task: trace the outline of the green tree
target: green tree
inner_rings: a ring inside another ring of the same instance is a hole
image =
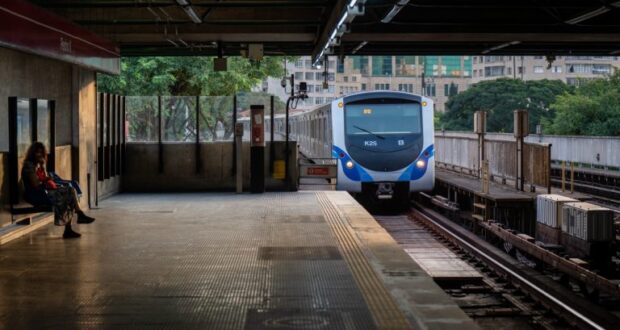
[[[224,72],[213,72],[213,57],[128,57],[121,60],[121,72],[120,76],[98,75],[98,92],[119,94],[133,97],[128,98],[128,104],[131,139],[152,141],[157,135],[156,113],[158,105],[156,96],[162,96],[162,121],[165,140],[186,141],[195,139],[196,117],[191,115],[196,107],[195,97],[182,97],[201,95],[199,121],[201,129],[200,135],[206,139],[229,138],[232,133],[233,95],[246,93],[259,84],[268,76],[280,77],[284,74],[283,57],[265,57],[260,63],[239,57],[228,57],[228,70]],[[251,103],[263,103],[270,97],[264,93],[252,94]],[[245,109],[248,102],[237,103],[237,109]],[[276,110],[283,111],[283,102],[276,102]],[[218,131],[224,131],[218,137]]]
[[[446,104],[447,110],[440,125],[447,130],[473,130],[473,115],[475,111],[482,110],[487,111],[487,132],[513,132],[513,111],[520,109],[528,110],[531,132],[540,122],[554,117],[554,112],[549,105],[554,102],[557,95],[572,92],[572,88],[559,80],[548,80],[526,81],[502,78],[495,80],[477,83],[467,90],[459,94],[451,96]]]
[[[605,79],[583,80],[574,94],[566,93],[558,96],[551,107],[556,113],[555,117],[546,121],[546,133],[564,135],[620,136],[620,71]]]

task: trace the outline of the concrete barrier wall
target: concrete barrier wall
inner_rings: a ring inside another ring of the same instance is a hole
[[[436,132],[435,137],[435,159],[439,166],[457,167],[472,173],[477,173],[479,169],[478,158],[478,135],[470,132]],[[489,160],[489,170],[491,175],[499,178],[514,179],[517,171],[516,156],[516,142],[512,134],[492,134],[485,134],[485,159]],[[549,145],[526,141],[524,148],[524,177],[527,182],[542,186],[549,186]]]
[[[561,161],[569,161],[607,167],[620,167],[620,137],[591,137],[569,136],[543,136],[540,138],[537,136],[530,136],[526,141],[540,141],[552,144],[551,155],[552,160]]]
[[[182,191],[235,190],[235,178],[233,174],[233,142],[228,142],[199,143],[201,168],[197,173],[196,164],[196,145],[192,143],[163,143],[163,173],[159,173],[158,143],[127,143],[127,169],[123,176],[123,191],[132,192],[157,191]],[[279,179],[274,179],[269,171],[269,155],[271,143],[267,142],[265,150],[265,160],[266,190],[286,190],[295,189],[297,181],[297,142],[291,141],[289,145],[291,155],[289,159],[289,182]],[[250,143],[243,143],[243,180],[245,189],[249,190],[250,178]],[[276,160],[284,160],[285,142],[273,142]]]
[[[551,144],[551,159],[554,161],[569,161],[605,167],[620,167],[620,137],[570,136],[544,135],[531,135],[525,138],[525,142],[530,143]],[[470,132],[444,132],[436,131],[436,140],[448,138],[464,141],[455,141],[453,145],[445,145],[445,147],[455,148],[453,147],[465,148],[474,138],[473,143],[476,143],[476,135]],[[486,133],[486,140],[505,141],[514,141],[514,137],[512,133]],[[467,159],[451,159],[449,154],[441,154],[442,158],[455,162],[463,162],[463,168],[467,163]],[[444,142],[439,142],[436,149]]]

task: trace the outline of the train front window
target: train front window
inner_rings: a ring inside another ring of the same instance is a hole
[[[346,125],[346,135],[373,135],[380,139],[384,139],[384,135],[399,134],[419,134],[422,132],[421,115],[421,107],[419,103],[407,103],[403,104],[350,104],[345,107]]]

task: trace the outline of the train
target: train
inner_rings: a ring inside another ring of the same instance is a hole
[[[433,102],[430,98],[405,92],[387,91],[367,91],[344,96],[308,111],[291,115],[289,119],[290,140],[297,140],[301,154],[310,160],[337,159],[337,178],[336,189],[369,196],[377,200],[400,200],[407,201],[412,192],[427,192],[433,190],[435,181],[434,160],[434,143]],[[276,120],[275,128],[281,135],[285,133],[285,119],[279,116]]]

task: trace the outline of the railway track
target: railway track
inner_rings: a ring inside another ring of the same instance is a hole
[[[446,292],[456,298],[471,293],[482,293],[486,300],[490,294],[501,297],[503,305],[491,304],[487,306],[483,304],[466,305],[464,309],[474,318],[492,315],[500,315],[518,318],[527,318],[532,328],[553,329],[575,328],[584,329],[606,329],[616,327],[620,319],[611,312],[572,292],[542,273],[525,266],[499,249],[448,219],[421,204],[415,203],[408,216],[411,220],[427,229],[440,241],[485,275],[481,285],[466,285],[462,287],[445,287]]]

